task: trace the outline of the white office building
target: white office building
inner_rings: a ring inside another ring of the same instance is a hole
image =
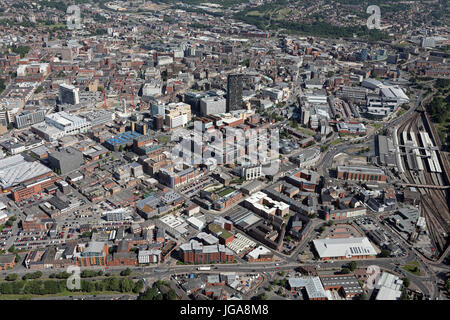
[[[241,176],[245,178],[245,180],[252,180],[257,179],[262,176],[262,166],[260,165],[256,165],[258,166],[253,166],[243,167],[241,170]]]
[[[73,115],[69,114],[64,111],[59,112],[51,114],[45,116],[45,122],[50,125],[64,132],[65,135],[69,135],[87,132],[91,125],[87,122],[85,118],[83,118]]]
[[[218,96],[207,96],[209,97],[202,98],[200,101],[200,111],[203,116],[209,115],[212,114],[225,113],[226,111],[226,99],[222,97]]]
[[[138,255],[138,263],[140,264],[159,263],[161,259],[161,250],[139,250]]]

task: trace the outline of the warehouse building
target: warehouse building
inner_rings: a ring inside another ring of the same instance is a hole
[[[399,300],[401,296],[402,291],[401,290],[403,285],[403,281],[399,277],[389,273],[383,272],[376,282],[375,287],[378,291],[375,300]]]
[[[361,167],[357,167],[337,166],[337,178],[340,179],[359,181],[378,182],[386,182],[387,178],[384,171],[380,169],[376,168]]]
[[[314,247],[321,260],[343,260],[366,259],[374,258],[377,254],[375,250],[370,242],[367,237],[360,237],[358,238],[329,238],[323,239],[313,240]]]
[[[291,290],[300,291],[304,289],[309,300],[328,300],[325,290],[323,287],[319,277],[307,276],[309,277],[293,278],[288,279],[289,286]]]
[[[263,246],[259,246],[247,254],[247,260],[250,262],[269,262],[273,261],[273,259],[274,255],[272,251],[268,249]]]
[[[324,275],[320,277],[323,286],[325,290],[333,290],[337,291],[346,298],[352,297],[363,293],[363,289],[362,289],[358,279],[353,275]]]
[[[56,181],[60,180],[60,177],[55,175],[49,168],[36,161],[29,162],[21,155],[17,155],[0,160],[0,186],[4,192],[11,191],[14,201],[20,201],[30,197],[53,185]]]

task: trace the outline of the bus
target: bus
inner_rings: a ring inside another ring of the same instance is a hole
[[[208,267],[198,267],[198,271],[207,271],[211,270],[211,267],[207,266]]]

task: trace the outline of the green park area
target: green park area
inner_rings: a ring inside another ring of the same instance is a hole
[[[402,269],[413,274],[417,276],[421,276],[422,274],[420,270],[420,265],[418,261],[416,260],[414,261],[409,263],[402,266]]]
[[[232,188],[228,188],[224,189],[220,191],[217,193],[220,197],[224,197],[229,194],[233,192],[235,190]]]

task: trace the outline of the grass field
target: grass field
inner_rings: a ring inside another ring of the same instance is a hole
[[[415,275],[419,276],[423,275],[422,274],[420,270],[420,265],[418,261],[413,261],[413,262],[406,264],[403,267],[402,265],[402,269]]]
[[[335,145],[340,143],[342,141],[339,139],[337,139],[332,141],[331,140],[330,145]]]
[[[381,128],[382,126],[382,124],[377,122],[372,122],[371,125],[373,127],[377,130]]]
[[[219,192],[218,191],[218,195],[221,197],[223,197],[233,192],[234,190],[231,188],[227,188],[223,190]]]
[[[262,13],[256,10],[252,10],[254,11],[249,11],[247,14],[247,16],[255,16],[260,17],[264,15],[264,13]]]
[[[170,137],[163,135],[162,136],[158,136],[157,138],[159,143],[164,144],[165,144],[170,141]]]

